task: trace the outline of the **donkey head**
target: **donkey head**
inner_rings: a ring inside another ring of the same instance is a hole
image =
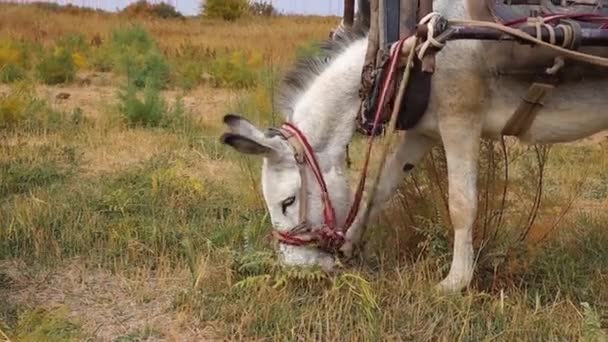
[[[288,232],[301,223],[303,217],[313,227],[319,227],[323,222],[323,203],[320,195],[320,191],[310,171],[301,172],[300,166],[296,160],[292,146],[280,135],[270,130],[265,133],[244,118],[234,115],[228,115],[223,119],[230,131],[222,135],[221,141],[242,153],[257,155],[263,157],[262,178],[262,186],[263,194],[270,216],[273,229],[279,232]],[[327,270],[331,270],[335,265],[335,257],[313,246],[296,246],[279,243],[280,254],[282,262],[287,265],[304,266],[318,265]],[[321,167],[337,216],[338,222],[343,222],[350,200],[350,192],[345,176],[337,167],[330,166],[325,168]],[[301,201],[305,201],[306,210],[302,210]],[[301,215],[300,210],[306,212]]]

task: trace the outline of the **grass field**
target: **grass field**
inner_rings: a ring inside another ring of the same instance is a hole
[[[404,184],[389,208],[372,224],[363,257],[338,274],[328,275],[317,270],[282,269],[277,264],[269,237],[269,221],[259,189],[259,160],[242,157],[219,144],[222,116],[230,111],[243,113],[259,124],[277,124],[281,119],[271,103],[281,75],[297,57],[319,53],[313,42],[323,40],[340,19],[304,17],[248,18],[232,23],[204,19],[166,20],[140,19],[100,13],[56,12],[44,8],[0,5],[0,280],[0,341],[70,341],[327,340],[606,341],[608,337],[608,188],[606,143],[601,135],[579,143],[551,147],[544,170],[542,200],[534,221],[529,214],[535,198],[539,171],[535,149],[508,142],[509,183],[505,210],[501,210],[504,162],[499,146],[484,145],[481,208],[476,233],[479,266],[471,288],[458,295],[443,295],[432,289],[449,266],[451,230],[445,208],[445,168],[438,148]],[[362,155],[355,152],[353,175]]]

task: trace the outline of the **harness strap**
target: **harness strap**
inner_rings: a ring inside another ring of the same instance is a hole
[[[277,131],[287,140],[289,144],[292,148],[294,152],[294,157],[298,165],[299,172],[300,174],[301,184],[299,192],[299,220],[301,224],[307,221],[307,215],[308,211],[307,204],[307,178],[304,167],[306,163],[304,147],[296,135],[287,130],[282,128],[278,128]]]
[[[288,137],[297,140],[297,142],[294,146],[301,146],[298,148],[304,157],[304,159],[309,166],[319,185],[321,190],[321,196],[324,206],[324,220],[326,225],[332,229],[336,227],[336,217],[334,209],[329,196],[328,189],[318,162],[312,148],[304,135],[297,127],[290,123],[284,123],[281,129],[289,133]],[[304,173],[302,179],[306,178]],[[300,168],[303,173],[304,168]]]
[[[355,193],[355,197],[346,220],[345,225],[346,229],[350,228],[357,216],[360,207],[360,203],[362,199],[365,186],[371,153],[376,131],[380,123],[380,119],[385,109],[386,99],[389,91],[393,83],[401,52],[406,39],[402,39],[397,44],[393,51],[388,70],[384,80],[374,118],[372,129],[372,133],[370,136],[364,164],[360,176],[358,185]]]
[[[550,94],[555,87],[553,84],[536,82],[532,84],[516,110],[505,126],[502,131],[502,135],[520,136],[526,133],[531,126],[538,112],[544,106],[543,99]]]

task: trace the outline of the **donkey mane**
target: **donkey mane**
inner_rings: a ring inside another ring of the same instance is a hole
[[[322,42],[317,45],[320,50],[320,52],[311,56],[300,57],[296,62],[294,67],[284,75],[279,88],[276,105],[279,110],[287,119],[291,119],[293,109],[299,98],[323,72],[331,65],[333,61],[347,49],[351,44],[359,39],[366,37],[367,33],[365,29],[359,25],[356,25],[351,28],[341,30],[331,38]]]

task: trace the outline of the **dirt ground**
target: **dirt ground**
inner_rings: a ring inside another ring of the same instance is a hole
[[[50,270],[40,271],[33,271],[22,262],[14,260],[0,262],[0,273],[6,281],[0,288],[0,298],[5,297],[13,305],[23,308],[35,308],[52,309],[64,306],[69,314],[67,318],[80,325],[86,335],[93,337],[95,341],[112,341],[122,336],[137,335],[149,329],[155,332],[144,339],[147,341],[195,341],[212,340],[213,332],[197,326],[192,319],[172,309],[175,296],[189,279],[183,271],[169,276],[152,277],[148,274],[133,278],[111,273],[109,271],[85,266],[81,260],[71,260]]]

